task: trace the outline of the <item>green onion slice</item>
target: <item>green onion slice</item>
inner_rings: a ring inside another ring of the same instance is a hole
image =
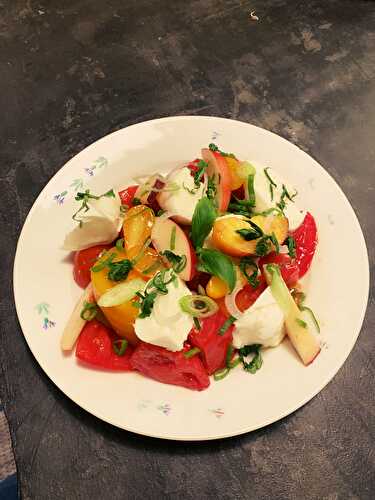
[[[113,340],[112,346],[114,353],[119,356],[123,356],[125,353],[128,346],[128,341],[125,339],[118,339],[114,341]]]
[[[184,352],[184,357],[188,359],[192,357],[201,352],[201,351],[198,347],[194,347],[188,351]]]
[[[205,318],[211,316],[217,312],[218,306],[214,300],[209,297],[205,295],[187,295],[182,297],[179,301],[180,306],[183,311],[189,314],[194,317],[199,318]]]
[[[98,310],[98,308],[96,304],[91,302],[85,302],[80,314],[81,319],[85,320],[86,321],[90,321],[96,317]]]
[[[98,301],[98,305],[101,307],[111,307],[119,305],[130,300],[135,296],[137,292],[144,288],[145,284],[143,280],[139,279],[135,279],[128,282],[121,283],[108,290],[102,295]]]
[[[224,378],[229,374],[230,370],[230,369],[226,367],[226,368],[221,369],[217,371],[213,374],[215,382],[223,379]]]

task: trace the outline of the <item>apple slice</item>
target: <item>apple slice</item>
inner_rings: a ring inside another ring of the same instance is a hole
[[[305,365],[309,365],[314,360],[321,350],[320,345],[315,335],[310,331],[307,323],[303,320],[303,316],[294,300],[281,275],[279,267],[275,264],[265,264],[264,269],[267,282],[270,286],[273,297],[278,304],[284,315],[287,335],[290,339],[292,344],[298,353]]]
[[[180,256],[185,255],[187,260],[186,266],[179,275],[182,280],[189,281],[193,278],[196,270],[196,256],[190,240],[182,229],[173,221],[164,217],[156,217],[151,234],[152,243],[156,250],[160,253],[168,250]],[[169,264],[168,260],[165,262]]]
[[[214,152],[207,148],[203,148],[202,151],[202,159],[208,163],[207,173],[209,178],[213,178],[216,188],[216,199],[219,212],[225,212],[227,209],[230,201],[231,193],[232,176],[226,160],[220,153]]]

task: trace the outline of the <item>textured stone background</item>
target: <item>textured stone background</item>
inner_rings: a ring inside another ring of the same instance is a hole
[[[56,389],[39,368],[25,344],[16,317],[12,294],[11,273],[17,236],[30,207],[45,183],[66,161],[90,143],[113,130],[154,117],[181,114],[205,114],[237,118],[269,129],[298,144],[324,165],[342,187],[358,215],[367,240],[372,270],[374,266],[375,220],[374,216],[375,162],[375,2],[362,0],[285,1],[281,0],[125,0],[0,0],[0,145],[1,261],[1,394],[11,426],[22,494],[24,499],[219,499],[369,499],[375,496],[374,464],[375,401],[374,390],[375,321],[374,284],[364,327],[351,356],[334,380],[312,401],[296,413],[267,428],[242,437],[201,444],[164,442],[129,434],[105,424],[81,410]],[[348,264],[348,295],[356,292],[350,289],[350,273],[355,271],[355,254]],[[260,21],[250,21],[249,12],[255,8]]]

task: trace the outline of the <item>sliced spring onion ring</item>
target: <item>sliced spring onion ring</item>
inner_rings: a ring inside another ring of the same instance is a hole
[[[96,303],[92,302],[85,302],[82,309],[80,313],[80,317],[85,321],[90,321],[94,319],[97,314],[98,310]]]
[[[125,353],[128,346],[128,341],[125,339],[118,339],[112,342],[112,348],[115,354],[119,356],[123,356]]]
[[[226,332],[230,327],[236,320],[237,319],[233,316],[230,316],[223,324],[220,328],[218,332],[219,335],[221,336],[225,334]]]
[[[221,369],[217,371],[213,374],[215,382],[223,379],[224,378],[229,374],[230,370],[230,369],[226,367],[226,368]]]
[[[99,307],[111,307],[119,305],[130,300],[134,297],[137,292],[144,288],[145,284],[143,280],[139,279],[135,279],[128,282],[123,282],[108,290],[99,298],[98,303]]]
[[[211,316],[217,312],[218,306],[214,300],[209,297],[205,295],[186,295],[179,300],[180,308],[185,312],[196,318],[205,318]]]

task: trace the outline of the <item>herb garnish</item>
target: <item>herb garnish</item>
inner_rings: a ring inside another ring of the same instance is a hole
[[[277,188],[277,185],[273,180],[268,173],[268,169],[271,167],[268,167],[263,170],[265,175],[269,182],[269,187],[271,199],[271,201],[273,201],[274,195],[274,187]]]
[[[77,216],[83,211],[85,214],[89,209],[88,203],[90,199],[98,200],[103,197],[110,197],[115,198],[115,193],[112,189],[101,195],[95,195],[91,194],[89,189],[86,189],[85,192],[78,192],[75,197],[75,201],[81,201],[82,203],[79,209],[73,214],[72,219],[78,223],[80,228],[84,222]]]
[[[98,308],[96,304],[92,302],[85,302],[81,311],[80,314],[81,319],[85,320],[86,321],[90,321],[95,318],[98,312]]]
[[[251,200],[241,200],[236,197],[237,196],[232,196],[232,200],[228,208],[229,211],[238,215],[243,215],[247,217],[251,216],[252,207],[253,209],[253,204]]]
[[[292,236],[288,236],[285,242],[288,248],[288,253],[291,258],[295,258],[296,256],[296,244],[295,240]]]
[[[133,302],[133,306],[139,308],[140,310],[139,318],[145,318],[151,315],[155,300],[158,294],[166,295],[168,291],[167,285],[176,279],[176,274],[171,270],[164,269],[164,270],[158,272],[148,283],[145,288],[143,292],[137,292],[136,294],[140,300],[139,302]]]
[[[215,199],[217,193],[217,189],[215,181],[214,175],[213,175],[208,178],[207,186],[206,195],[208,199],[213,200]]]
[[[142,204],[142,202],[140,198],[134,197],[132,201],[132,206],[137,206]]]
[[[185,255],[180,256],[169,250],[165,250],[164,252],[161,252],[161,255],[165,256],[167,259],[171,264],[173,269],[177,274],[181,272],[185,269],[187,263],[187,259]]]
[[[261,346],[260,344],[254,344],[252,345],[248,345],[243,347],[239,349],[239,356],[243,364],[243,368],[250,373],[255,374],[257,370],[261,368],[263,362],[260,350]],[[254,356],[250,362],[248,362],[244,359],[251,354],[254,354]]]
[[[193,317],[193,320],[196,330],[200,331],[201,329],[201,325],[199,319],[197,317]]]
[[[217,213],[215,208],[211,200],[206,197],[202,197],[197,203],[193,214],[191,230],[191,236],[192,242],[196,249],[197,249],[203,246],[204,241],[210,232],[213,226]]]
[[[201,352],[201,350],[197,347],[195,347],[191,349],[190,350],[183,353],[185,358],[189,359],[190,358]]]
[[[265,235],[262,229],[256,224],[250,220],[245,221],[252,227],[248,229],[246,228],[245,228],[237,230],[236,231],[244,240],[249,241],[255,240]]]
[[[128,341],[125,339],[116,339],[118,340],[114,340],[112,344],[112,348],[115,354],[119,356],[123,356],[125,353],[128,346]]]
[[[279,253],[280,248],[279,247],[279,243],[276,237],[274,232],[270,235],[265,235],[257,242],[256,247],[256,255],[261,256],[265,256],[268,252],[269,254],[271,242],[274,245],[276,253]]]
[[[255,207],[256,203],[255,191],[254,187],[254,183],[255,175],[253,174],[249,175],[248,174],[247,184],[248,198],[249,206],[254,207]]]
[[[176,238],[176,225],[174,225],[171,231],[170,242],[170,250],[175,250]]]
[[[305,328],[307,328],[307,323],[303,320],[299,318],[296,318],[296,320],[297,324],[303,328],[307,329]]]
[[[197,250],[200,262],[198,266],[199,270],[210,274],[216,276],[226,282],[229,288],[230,292],[232,292],[236,283],[236,272],[232,260],[227,256],[218,250],[205,248]]]
[[[221,154],[222,156],[226,157],[235,158],[235,155],[232,153],[228,153],[221,151],[218,147],[218,146],[213,143],[210,143],[209,145],[209,149],[213,152],[217,152]]]
[[[286,203],[285,198],[292,202],[294,202],[294,198],[297,196],[298,192],[296,190],[291,196],[289,193],[285,185],[283,183],[282,187],[282,191],[281,195],[280,200],[276,205],[281,211],[282,212],[283,212],[286,206]]]
[[[223,324],[220,328],[218,332],[219,335],[221,336],[225,334],[230,327],[236,320],[236,319],[238,319],[231,315]]]
[[[197,169],[195,173],[194,174],[194,183],[197,189],[199,188],[204,174],[208,166],[208,163],[203,160],[199,160],[199,161],[197,164]]]
[[[240,262],[239,267],[241,271],[244,275],[249,283],[253,288],[257,288],[259,284],[259,281],[257,277],[259,272],[259,270],[258,266],[252,257],[248,256],[244,256],[246,257],[241,258]],[[253,271],[250,275],[249,270],[252,269]]]

